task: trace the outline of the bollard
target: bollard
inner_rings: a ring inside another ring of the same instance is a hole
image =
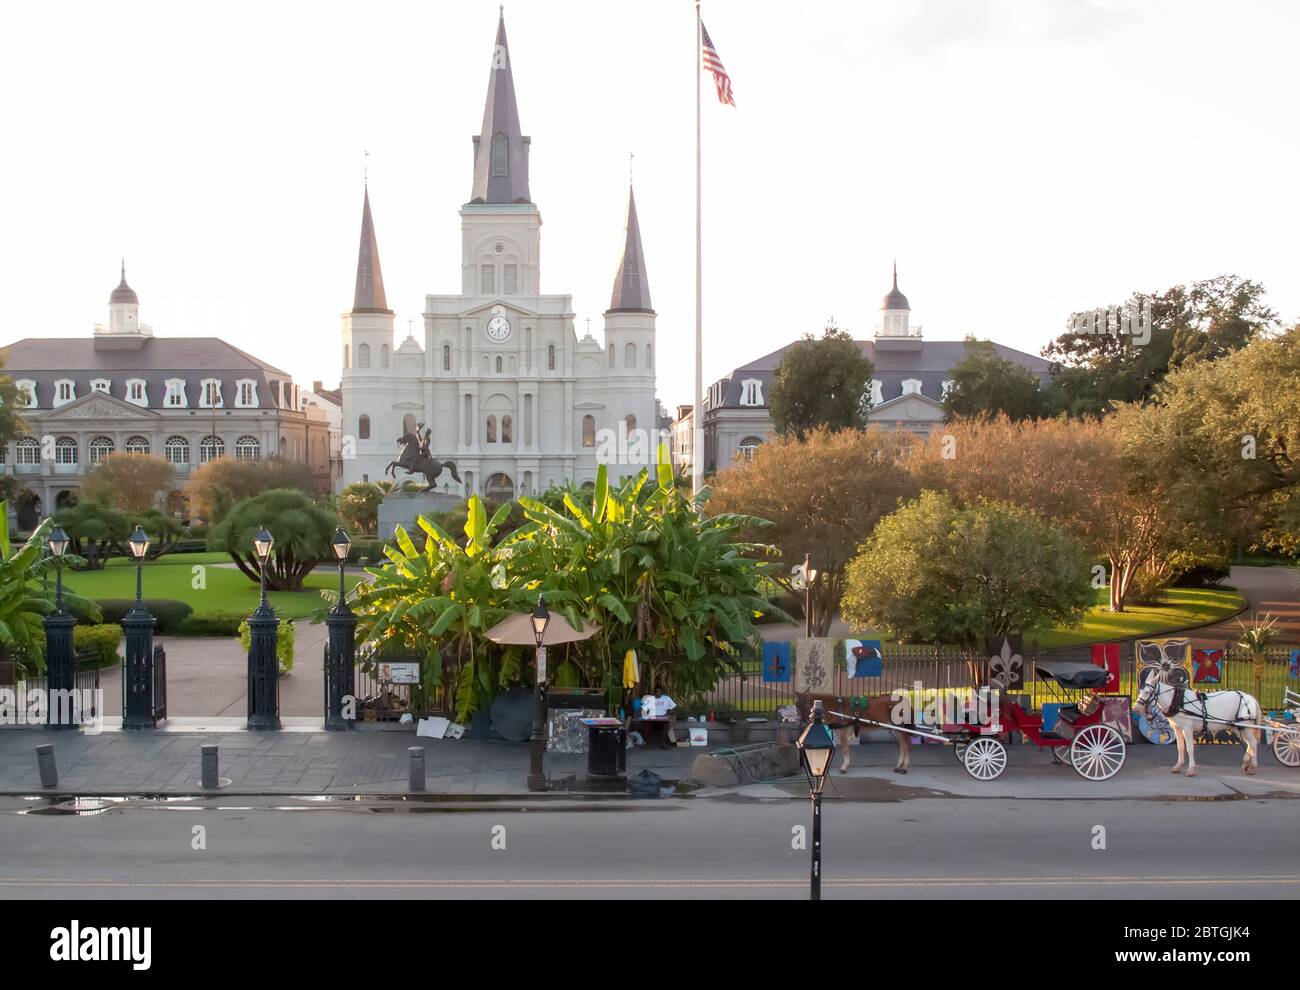
[[[36,747],[41,782],[43,787],[52,788],[58,786],[58,776],[52,744],[43,744]]]
[[[201,777],[200,786],[206,789],[214,789],[218,787],[218,746],[214,744],[201,745]]]
[[[421,747],[409,747],[408,752],[410,756],[409,771],[409,790],[414,791],[424,791],[426,784],[425,761],[425,749]]]

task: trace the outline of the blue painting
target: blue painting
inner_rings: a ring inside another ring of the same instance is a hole
[[[786,683],[792,680],[792,651],[790,642],[764,642],[763,647],[762,672],[762,681],[769,683]]]
[[[883,675],[882,643],[878,640],[863,640],[847,639],[845,643],[846,668],[850,678],[879,677]]]
[[[1300,679],[1300,649],[1294,649],[1290,651],[1289,670],[1289,677],[1292,679]]]

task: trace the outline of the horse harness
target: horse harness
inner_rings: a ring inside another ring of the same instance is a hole
[[[1189,690],[1161,681],[1171,688],[1173,695],[1168,711],[1160,705],[1158,690],[1150,701],[1166,719],[1172,719],[1176,714],[1184,713],[1195,718],[1197,713],[1187,706],[1186,696]],[[1207,698],[1207,693],[1203,691],[1194,691],[1196,699],[1192,704],[1199,704],[1202,723],[1202,731],[1206,736],[1210,734]],[[1237,717],[1231,721],[1216,719],[1212,720],[1230,725],[1243,720],[1242,710],[1245,692],[1239,691],[1231,692],[1238,696]],[[1230,693],[1225,691],[1216,693]]]

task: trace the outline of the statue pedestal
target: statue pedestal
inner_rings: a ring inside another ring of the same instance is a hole
[[[380,504],[378,516],[378,536],[384,540],[392,540],[397,526],[401,524],[410,534],[421,533],[416,521],[420,515],[430,515],[455,509],[464,505],[465,500],[462,496],[439,493],[404,493],[387,496]]]

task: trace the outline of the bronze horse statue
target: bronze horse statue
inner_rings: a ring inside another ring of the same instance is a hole
[[[428,486],[422,491],[429,492],[436,491],[438,477],[446,470],[450,471],[453,479],[459,484],[463,484],[454,461],[441,461],[432,457],[429,450],[429,436],[431,431],[425,429],[422,438],[420,431],[424,424],[419,424],[415,432],[407,432],[396,442],[403,447],[397,461],[390,462],[385,469],[385,475],[391,474],[395,480],[397,467],[404,469],[408,475],[423,474]]]
[[[808,722],[815,702],[820,700],[825,714],[824,721],[827,727],[836,731],[838,746],[843,756],[840,772],[847,773],[850,760],[848,732],[852,727],[855,737],[860,737],[862,723],[857,719],[865,719],[887,728],[892,724],[892,712],[897,703],[889,693],[856,699],[842,695],[815,693],[795,693],[796,707],[802,724]],[[899,758],[893,772],[903,774],[909,772],[911,740],[907,733],[892,729],[899,749]],[[869,724],[869,730],[878,727]]]

